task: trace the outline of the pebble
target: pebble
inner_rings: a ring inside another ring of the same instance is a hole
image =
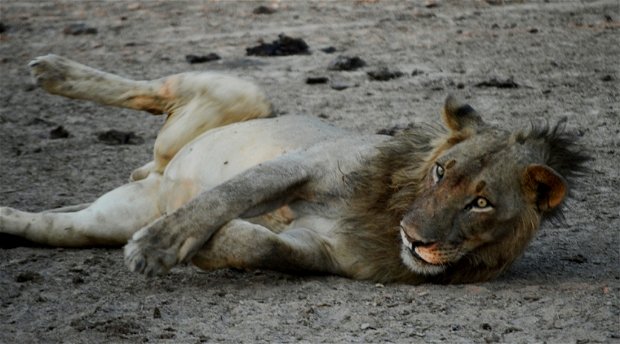
[[[330,80],[326,77],[322,76],[317,76],[319,77],[308,77],[306,80],[306,84],[324,84],[328,82]]]
[[[66,26],[63,30],[64,34],[71,35],[78,35],[91,34],[93,35],[98,33],[98,30],[96,28],[87,26],[85,23],[73,23],[75,24],[70,24]]]
[[[366,66],[366,62],[357,56],[348,56],[340,55],[330,62],[328,66],[328,70],[341,71],[351,71],[356,70],[362,67]]]
[[[210,53],[206,55],[197,55],[189,54],[185,56],[186,61],[191,64],[203,63],[208,62],[219,60],[222,58],[217,54],[213,53]]]
[[[125,132],[112,129],[98,134],[97,139],[105,144],[112,145],[123,145],[127,144],[132,145],[140,144],[144,142],[144,140],[133,132]]]
[[[362,330],[373,329],[369,323],[365,323],[361,325],[360,328]]]
[[[309,54],[309,47],[303,39],[290,37],[284,34],[279,34],[278,39],[270,43],[259,41],[260,44],[254,47],[245,48],[248,56],[254,55],[255,56],[285,56],[292,55]]]
[[[69,131],[68,131],[62,126],[58,126],[50,131],[49,136],[50,139],[61,139],[68,138],[70,135]]]
[[[127,7],[127,10],[134,11],[142,8],[141,4],[136,2],[136,3],[129,4]]]
[[[613,81],[615,79],[610,75],[606,75],[602,77],[601,80],[605,82]]]
[[[335,81],[336,82],[332,82],[330,86],[332,89],[340,91],[351,87],[352,85],[347,83]]]
[[[367,73],[371,80],[380,81],[388,81],[392,79],[399,78],[403,76],[403,72],[396,70],[390,70],[386,67],[384,67],[379,69],[367,72]]]
[[[276,9],[266,6],[263,5],[256,7],[253,11],[254,14],[263,15],[268,15],[272,14],[276,12]]]
[[[21,283],[33,281],[40,281],[43,279],[42,275],[36,272],[28,271],[20,273],[16,276],[15,280],[16,282]]]
[[[519,88],[519,85],[511,78],[502,79],[496,78],[492,78],[488,80],[480,82],[474,85],[477,87],[483,88],[486,87],[492,87],[505,89],[510,88]]]

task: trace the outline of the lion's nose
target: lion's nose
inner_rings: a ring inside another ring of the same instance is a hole
[[[421,247],[433,245],[437,241],[433,240],[430,240],[421,236],[415,225],[407,223],[403,220],[400,224],[400,226],[406,237],[408,241],[412,244],[414,248],[417,247]]]

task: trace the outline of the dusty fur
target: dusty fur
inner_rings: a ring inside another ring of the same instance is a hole
[[[364,258],[358,262],[356,270],[358,278],[387,282],[422,283],[426,282],[443,283],[460,283],[490,280],[505,271],[522,253],[544,220],[560,218],[564,205],[544,214],[531,207],[525,207],[519,217],[511,223],[511,230],[499,241],[479,247],[449,267],[439,275],[427,276],[414,273],[404,265],[400,257],[399,223],[420,190],[421,184],[437,155],[442,151],[468,138],[448,134],[438,126],[422,126],[410,129],[397,135],[379,148],[379,152],[365,170],[349,177],[356,191],[350,205],[351,215],[343,221],[342,231],[347,233],[351,239],[350,245],[364,252]],[[543,158],[543,162],[565,177],[571,187],[587,169],[584,164],[591,159],[576,144],[577,136],[565,130],[565,121],[561,120],[554,126],[533,124],[530,129],[512,135],[516,142],[532,146]]]
[[[74,98],[157,113],[172,113],[155,141],[154,160],[135,171],[130,182],[106,193],[88,206],[35,214],[0,206],[0,231],[49,245],[73,247],[92,245],[124,245],[125,261],[130,270],[148,275],[164,274],[177,264],[190,261],[204,269],[239,268],[330,273],[378,282],[437,283],[466,283],[488,280],[503,272],[520,256],[545,219],[558,218],[575,178],[583,174],[588,157],[575,144],[575,137],[566,132],[564,120],[554,126],[532,125],[531,129],[514,133],[488,125],[472,107],[449,95],[443,106],[443,126],[417,125],[393,136],[355,134],[303,115],[260,119],[268,114],[269,104],[257,85],[239,79],[210,73],[182,73],[155,80],[137,81],[106,73],[59,56],[49,55],[36,58],[30,64],[36,82],[50,92]]]
[[[351,239],[350,246],[352,250],[364,252],[364,258],[357,263],[355,277],[385,282],[400,281],[412,283],[423,282],[424,278],[405,267],[400,256],[399,222],[418,193],[420,184],[436,151],[449,141],[446,132],[440,126],[420,125],[398,134],[378,148],[378,153],[369,163],[366,169],[348,176],[348,181],[356,188],[350,202],[350,215],[342,221],[341,231]]]

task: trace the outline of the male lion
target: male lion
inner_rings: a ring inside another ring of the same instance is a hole
[[[37,82],[50,93],[169,115],[155,143],[154,161],[133,172],[131,182],[107,193],[91,204],[35,213],[0,207],[0,230],[40,243],[59,246],[125,245],[125,261],[131,270],[149,275],[163,274],[176,264],[190,260],[202,269],[237,268],[337,274],[351,278],[387,282],[419,282],[460,283],[484,281],[501,274],[522,253],[544,219],[559,213],[574,177],[581,176],[587,159],[561,125],[511,132],[486,124],[474,109],[448,96],[442,114],[447,130],[426,126],[409,129],[395,136],[354,134],[310,118],[294,116],[258,119],[269,115],[269,106],[260,90],[250,82],[211,73],[183,73],[152,81],[133,81],[99,71],[58,56],[46,55],[29,63]]]

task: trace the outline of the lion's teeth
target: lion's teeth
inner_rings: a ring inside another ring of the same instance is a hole
[[[408,239],[403,229],[402,228],[400,229],[401,239],[402,241],[405,246],[411,250],[412,248],[413,250],[413,246],[412,244]]]

